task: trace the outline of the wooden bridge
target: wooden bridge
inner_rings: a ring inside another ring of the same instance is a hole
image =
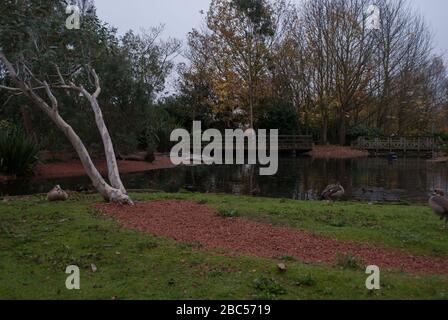
[[[352,146],[369,151],[369,153],[377,155],[393,153],[427,155],[434,153],[439,151],[440,145],[439,140],[432,137],[401,137],[379,138],[372,138],[360,137]]]
[[[298,135],[280,135],[278,141],[279,151],[294,151],[302,153],[308,152],[313,150],[314,144],[312,136]]]

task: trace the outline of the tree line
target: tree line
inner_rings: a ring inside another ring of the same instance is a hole
[[[298,4],[285,1],[251,0],[213,0],[202,27],[189,33],[187,53],[188,63],[180,67],[179,97],[186,96],[193,100],[192,105],[200,110],[210,110],[225,126],[264,127],[278,128],[285,133],[313,134],[320,142],[346,144],[349,137],[363,135],[428,135],[445,131],[448,101],[448,77],[443,57],[435,55],[433,39],[425,19],[414,10],[406,0],[306,0]],[[377,30],[370,28],[365,23],[369,16],[366,8],[375,3],[380,13]]]
[[[138,148],[155,148],[157,143],[151,130],[153,121],[152,109],[156,104],[157,97],[165,88],[165,80],[172,72],[175,66],[173,58],[180,53],[181,41],[174,39],[161,40],[161,35],[165,26],[156,26],[138,33],[131,30],[119,36],[117,30],[98,18],[93,1],[87,0],[67,1],[63,0],[21,1],[5,0],[0,11],[0,50],[13,65],[16,71],[30,87],[34,87],[45,97],[42,86],[35,80],[47,82],[60,103],[59,113],[67,120],[94,154],[102,154],[101,138],[96,129],[95,119],[90,112],[90,104],[82,95],[57,89],[61,84],[61,77],[83,86],[90,91],[95,89],[95,80],[90,70],[94,69],[99,76],[102,91],[98,98],[103,114],[119,153],[133,152]],[[39,110],[35,109],[26,95],[21,92],[2,89],[0,91],[0,115],[1,119],[17,124],[44,149],[63,150],[69,147],[66,139],[56,127],[48,124],[48,120]],[[77,4],[81,10],[81,29],[66,29],[66,8],[68,4]],[[14,85],[4,63],[0,63],[0,85],[7,87]]]
[[[212,0],[209,9],[204,13],[202,27],[189,31],[184,45],[177,39],[162,40],[163,25],[138,33],[131,30],[120,36],[117,31],[98,18],[93,0],[68,1],[60,0],[5,0],[0,11],[0,47],[20,74],[26,75],[26,81],[33,82],[33,78],[44,80],[51,86],[59,84],[58,65],[61,74],[90,90],[95,89],[95,81],[89,69],[94,69],[100,77],[102,92],[98,99],[118,153],[125,153],[139,148],[168,150],[170,131],[176,128],[191,129],[193,120],[201,120],[204,128],[250,128],[279,129],[282,134],[309,134],[318,142],[346,144],[355,137],[363,135],[432,135],[447,132],[448,83],[446,67],[443,57],[434,54],[434,42],[426,20],[415,11],[408,0],[306,0],[302,1],[240,0]],[[45,148],[63,148],[68,143],[39,111],[31,107],[26,95],[0,89],[0,118],[19,124]],[[89,112],[89,102],[73,92],[69,94],[56,90],[55,94],[61,105],[60,112],[70,123],[91,150],[102,152],[100,135],[95,133],[95,120]],[[70,3],[78,4],[82,14],[81,30],[65,29],[65,7]],[[378,7],[380,15],[378,29],[369,29],[365,22],[369,15],[366,10],[372,3]],[[0,63],[0,85],[11,86],[11,81],[4,65]],[[177,76],[175,91],[167,94],[167,78],[173,74]],[[176,57],[182,53],[187,62],[176,64]]]

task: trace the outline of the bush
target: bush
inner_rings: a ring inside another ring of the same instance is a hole
[[[279,296],[286,294],[286,292],[285,288],[274,279],[262,277],[263,278],[256,279],[254,282],[254,288],[257,292],[257,297],[264,300],[271,300],[275,299]]]
[[[166,111],[161,108],[154,107],[146,123],[145,133],[143,139],[140,144],[147,148],[153,148],[157,151],[162,152],[169,152],[169,151],[175,143],[171,142],[170,138],[172,131],[179,127],[170,116]]]
[[[153,163],[155,160],[155,153],[156,149],[153,145],[149,144],[147,148],[147,153],[145,157],[145,161],[151,163]]]
[[[294,135],[299,133],[299,129],[298,114],[294,106],[286,102],[276,99],[268,98],[263,100],[260,104],[260,110],[264,111],[259,115],[255,125],[257,129],[278,129],[280,135]]]
[[[351,128],[348,133],[348,136],[349,140],[353,141],[360,137],[367,137],[369,138],[382,136],[384,134],[383,133],[380,129],[363,126],[358,126]]]
[[[236,210],[232,209],[222,209],[222,208],[217,211],[217,215],[221,217],[228,218],[238,217],[239,215],[239,214]]]
[[[351,253],[345,254],[338,253],[337,256],[337,265],[344,269],[360,270],[363,266],[361,261]]]
[[[6,129],[0,130],[0,172],[7,174],[13,174],[18,176],[22,176],[31,173],[33,168],[37,161],[37,157],[39,150],[36,144],[25,135],[21,129],[17,128],[10,128]]]
[[[448,140],[448,133],[444,132],[434,133],[434,138],[442,140],[445,142],[447,142]]]
[[[308,274],[307,275],[299,277],[296,282],[296,285],[300,287],[312,287],[316,285],[316,281],[312,275]]]

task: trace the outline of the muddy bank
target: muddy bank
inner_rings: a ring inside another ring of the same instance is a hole
[[[307,154],[312,157],[318,159],[340,159],[361,158],[368,157],[369,153],[364,150],[355,149],[350,147],[338,146],[328,145],[330,146],[315,146],[313,150]]]
[[[0,175],[0,183],[2,183],[13,180],[17,179],[17,177],[15,176],[4,176]]]
[[[448,156],[444,155],[445,156],[439,156],[432,159],[428,160],[428,162],[433,163],[448,163]]]
[[[34,171],[37,178],[56,178],[71,177],[86,176],[85,171],[80,161],[78,160],[70,160],[70,161],[58,163],[44,164],[37,165]],[[151,163],[140,161],[132,161],[118,160],[118,166],[121,173],[131,173],[148,171],[153,170],[170,168],[174,167],[168,156],[157,155],[155,161]],[[105,160],[95,160],[94,163],[96,167],[103,175],[107,175],[107,164]]]

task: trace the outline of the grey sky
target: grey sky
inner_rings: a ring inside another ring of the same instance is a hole
[[[105,21],[119,29],[119,33],[123,33],[130,29],[138,31],[142,28],[149,28],[162,23],[165,24],[165,30],[164,37],[175,37],[185,41],[187,33],[194,27],[200,26],[202,18],[200,10],[207,11],[210,0],[128,0],[124,1],[118,0],[95,0],[98,14],[103,21]],[[447,16],[448,10],[448,0],[410,0],[415,6],[426,18],[430,25],[435,37],[435,48],[437,53],[444,53],[448,58],[448,20]]]

